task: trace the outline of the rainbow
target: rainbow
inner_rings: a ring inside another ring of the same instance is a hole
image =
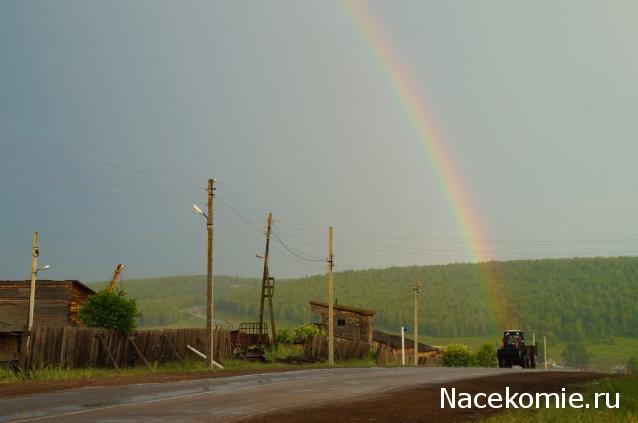
[[[472,206],[471,196],[455,165],[440,133],[429,117],[433,114],[428,112],[425,104],[420,98],[406,65],[393,48],[389,38],[378,21],[367,6],[367,2],[362,0],[344,0],[345,8],[365,39],[367,46],[387,78],[388,85],[405,111],[409,121],[415,132],[437,178],[438,183],[447,199],[460,232],[467,241],[467,249],[472,261],[480,263],[482,274],[491,306],[501,327],[516,324],[504,298],[502,280],[496,273],[496,267],[489,263],[491,258],[487,251],[483,251],[479,240],[486,239],[479,215]]]

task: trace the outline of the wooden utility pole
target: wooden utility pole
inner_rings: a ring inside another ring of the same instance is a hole
[[[548,370],[547,353],[547,344],[546,339],[547,341],[547,335],[545,334],[543,334],[543,338],[544,354],[544,369],[547,370]]]
[[[333,229],[331,225],[329,228],[328,251],[328,358],[330,367],[334,365],[334,308],[333,275],[334,262],[333,251]]]
[[[107,287],[107,291],[112,292],[116,290],[121,278],[121,274],[125,267],[125,265],[121,264],[117,264],[111,281]]]
[[[405,336],[406,328],[403,326],[401,326],[401,352],[402,362],[402,366],[405,366],[406,362],[405,349]]]
[[[26,367],[30,351],[30,346],[34,321],[34,312],[36,288],[37,264],[39,253],[38,245],[39,239],[39,235],[37,231],[34,234],[32,252],[32,266],[29,299],[29,311],[27,325],[26,341],[23,348],[23,358],[22,356],[23,366]]]
[[[416,281],[413,289],[414,293],[414,365],[418,367],[418,301],[419,289],[420,289],[419,285]]]
[[[273,343],[276,348],[277,344],[275,323],[273,303],[274,285],[274,279],[270,278],[268,261],[269,259],[269,247],[272,229],[272,213],[269,213],[267,221],[266,242],[264,258],[264,263],[262,284],[259,319],[259,332],[261,336],[264,317],[264,306],[265,298],[267,297],[269,301],[269,308]],[[266,329],[266,336],[268,332]]]
[[[209,354],[208,358],[210,370],[214,370],[214,323],[213,282],[214,260],[214,205],[215,189],[214,185],[216,181],[215,179],[208,179],[208,203],[207,224],[208,245],[207,274],[207,329],[210,337]]]

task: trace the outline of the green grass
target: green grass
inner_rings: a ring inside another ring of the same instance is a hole
[[[595,370],[600,372],[607,373],[612,372],[615,366],[625,366],[628,360],[632,357],[638,357],[638,339],[634,338],[610,337],[611,338],[596,340],[585,340],[581,342],[592,356],[592,363]],[[445,346],[454,343],[459,343],[467,345],[472,351],[476,351],[483,343],[491,343],[498,345],[500,341],[500,334],[496,334],[492,336],[480,337],[441,337],[421,336],[420,340],[425,343],[437,346]],[[567,342],[551,337],[547,339],[548,353],[548,359],[561,363],[562,361],[561,353],[567,346]],[[537,345],[542,346],[542,337],[537,335]],[[542,350],[540,356],[538,362],[542,362]]]
[[[586,402],[593,402],[594,393],[609,393],[613,396],[616,392],[620,393],[620,409],[601,408],[597,409],[569,409],[543,409],[533,412],[525,410],[511,410],[484,420],[485,423],[534,423],[538,422],[545,423],[594,423],[619,422],[638,423],[638,376],[609,378],[587,384],[582,392]]]
[[[71,380],[102,377],[128,376],[208,371],[207,365],[204,360],[186,360],[188,361],[157,364],[146,367],[125,368],[118,371],[114,369],[98,368],[69,369],[55,368],[35,369],[27,373],[16,373],[5,367],[0,367],[0,383],[16,383],[28,380],[38,381],[51,380]],[[266,352],[268,362],[249,361],[233,359],[225,360],[223,364],[226,371],[264,370],[277,369],[298,369],[327,367],[325,363],[318,362],[314,363],[293,364],[277,361],[283,359],[303,353],[299,346],[280,345],[278,349]],[[370,367],[376,365],[374,358],[371,356],[360,360],[349,360],[336,364],[336,367]]]

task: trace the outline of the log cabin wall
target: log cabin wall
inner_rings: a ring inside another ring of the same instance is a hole
[[[34,324],[40,326],[64,326],[81,324],[78,317],[79,307],[94,291],[78,281],[72,280],[59,281],[43,280],[36,281],[34,317]],[[0,281],[0,332],[21,332],[27,323],[28,307],[30,291],[30,281]]]
[[[334,324],[335,336],[351,340],[368,342],[368,344],[372,344],[372,337],[373,329],[372,318],[375,313],[374,311],[338,304],[334,304]],[[311,313],[320,315],[323,328],[328,328],[328,304],[311,301]]]

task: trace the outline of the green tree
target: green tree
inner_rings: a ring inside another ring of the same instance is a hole
[[[568,366],[576,368],[585,368],[589,367],[591,356],[587,351],[584,345],[580,343],[569,343],[566,348],[561,354],[562,358]]]
[[[79,312],[80,319],[89,327],[98,327],[107,329],[116,330],[129,334],[136,328],[136,319],[141,316],[137,308],[136,300],[127,298],[124,290],[119,290],[112,292],[104,289],[91,296],[81,308]]]
[[[446,349],[443,354],[443,359],[445,366],[452,367],[470,367],[475,365],[475,359],[470,349],[466,345],[462,344],[450,344]]]
[[[491,343],[484,343],[480,348],[475,355],[475,361],[477,366],[482,367],[497,367],[498,364],[496,352],[496,347]]]

